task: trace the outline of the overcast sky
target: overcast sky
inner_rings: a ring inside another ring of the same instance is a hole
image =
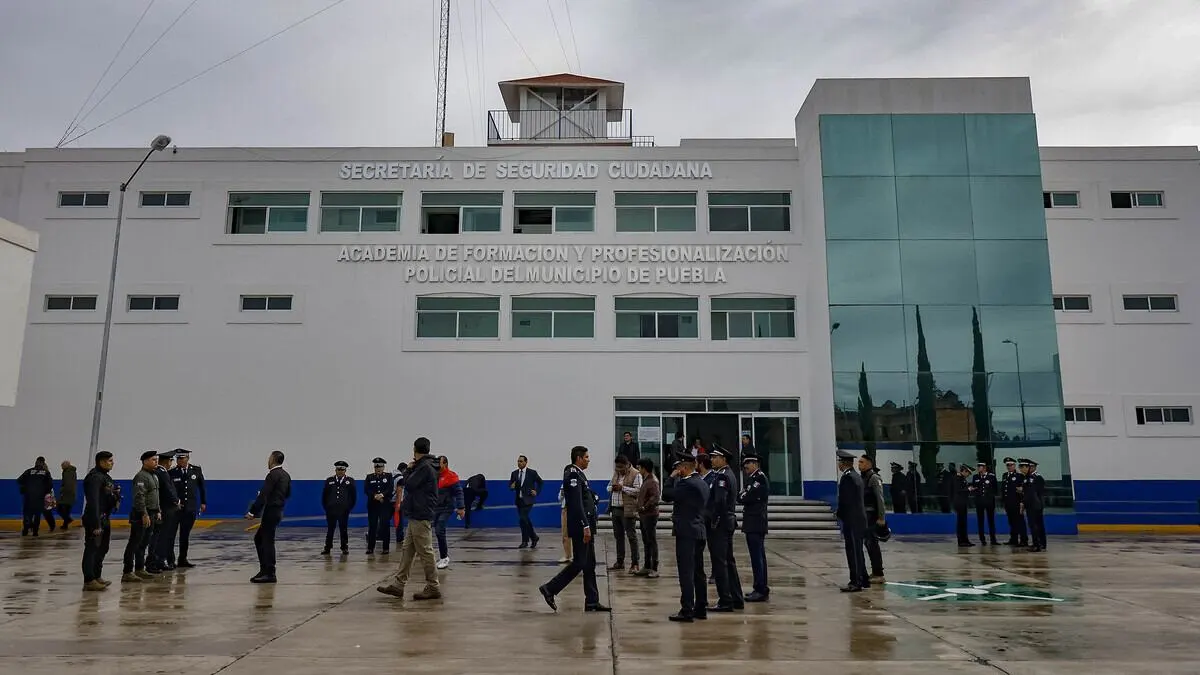
[[[483,145],[485,111],[501,107],[496,81],[566,71],[627,82],[626,107],[633,109],[634,132],[671,145],[681,137],[792,137],[794,115],[817,77],[1030,76],[1042,145],[1198,145],[1200,133],[1200,0],[453,0],[447,129],[456,132],[458,145]],[[55,146],[98,82],[75,133],[93,129],[75,147],[142,146],[157,133],[171,134],[179,146],[430,146],[434,140],[436,0],[0,0],[0,151]],[[330,4],[331,9],[128,114],[117,116]],[[102,74],[147,6],[149,10],[102,81]],[[134,69],[129,67],[161,38]]]

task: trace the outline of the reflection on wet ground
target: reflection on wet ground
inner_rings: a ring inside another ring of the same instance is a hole
[[[560,551],[546,544],[534,551],[516,549],[517,531],[472,531],[451,535],[451,568],[442,572],[444,599],[427,604],[399,602],[376,593],[373,587],[393,570],[399,555],[366,557],[360,532],[349,556],[320,557],[323,531],[286,528],[280,538],[280,584],[256,586],[246,582],[256,572],[253,545],[243,525],[230,523],[194,534],[192,559],[199,567],[124,587],[118,582],[125,530],[116,531],[104,575],[115,583],[103,593],[83,593],[78,565],[82,547],[78,531],[32,539],[0,532],[0,673],[38,675],[84,669],[90,674],[161,672],[183,675],[246,674],[282,669],[293,675],[333,672],[343,675],[372,672],[549,674],[632,673],[856,673],[1167,674],[1200,672],[1200,540],[1180,538],[1053,539],[1047,554],[1015,553],[1004,547],[978,547],[961,552],[948,541],[892,541],[885,545],[886,578],[894,584],[851,595],[837,591],[846,578],[841,543],[830,540],[768,540],[772,594],[769,602],[692,624],[671,624],[665,618],[678,607],[678,587],[669,571],[656,581],[602,570],[615,559],[611,537],[600,541],[600,591],[614,609],[612,616],[582,613],[582,591],[577,583],[560,597],[557,616],[544,605],[536,589],[555,572]],[[744,587],[750,576],[739,537]],[[419,590],[419,571],[409,591]]]

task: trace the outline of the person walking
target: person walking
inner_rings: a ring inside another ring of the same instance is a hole
[[[742,530],[745,536],[754,579],[752,592],[745,597],[745,602],[764,602],[768,600],[770,592],[768,580],[765,546],[765,539],[768,532],[768,521],[769,481],[765,473],[761,470],[758,455],[748,454],[742,457],[743,469],[746,475],[742,490],[738,496],[738,503],[743,505]]]
[[[542,491],[543,482],[537,471],[528,467],[528,458],[521,454],[517,459],[517,469],[511,473],[509,487],[514,493],[514,500],[518,515],[521,537],[521,543],[519,548],[536,548],[539,540],[532,523],[530,515],[537,496]],[[471,506],[466,504],[467,509]]]
[[[572,559],[572,541],[568,529],[566,500],[563,488],[560,486],[558,494],[558,500],[560,508],[560,519],[563,556],[559,559],[558,563],[569,563]],[[567,465],[564,469],[565,473],[571,465]]]
[[[348,524],[349,516],[356,503],[357,495],[353,478],[347,474],[348,463],[344,461],[334,462],[335,474],[326,479],[322,494],[322,505],[326,515],[327,531],[322,555],[330,555],[335,529],[340,529],[341,554],[348,555]],[[387,528],[390,534],[390,521]]]
[[[430,440],[421,436],[413,443],[414,462],[410,465],[405,481],[401,509],[407,519],[407,528],[400,554],[401,559],[396,574],[388,584],[377,586],[378,592],[403,599],[414,558],[420,557],[425,577],[425,589],[413,595],[413,599],[419,601],[442,598],[433,551],[432,524],[438,489],[438,459],[430,455]]]
[[[704,558],[707,531],[705,524],[710,492],[708,485],[696,470],[696,457],[685,456],[675,461],[671,475],[663,490],[663,499],[673,504],[672,513],[672,528],[675,539],[675,553],[678,582],[681,590],[680,610],[668,617],[670,621],[691,623],[696,619],[707,619],[707,581],[704,569]]]
[[[110,517],[119,500],[119,494],[110,475],[114,462],[112,452],[100,451],[94,457],[94,466],[86,475],[84,481],[84,507],[81,516],[84,532],[84,548],[82,564],[85,591],[104,591],[112,583],[103,578],[102,570],[104,561],[109,549],[111,536],[111,526]]]
[[[268,457],[268,472],[257,496],[246,515],[247,519],[261,518],[261,522],[255,534],[254,540],[260,568],[259,573],[250,579],[251,583],[277,583],[275,538],[277,529],[283,518],[285,505],[291,494],[291,477],[283,467],[285,457],[283,452],[277,450],[271,452]]]
[[[159,484],[155,471],[158,460],[158,452],[151,450],[140,455],[141,467],[133,479],[133,501],[129,517],[130,533],[124,552],[122,583],[137,583],[154,577],[153,573],[145,569],[146,561],[146,551],[149,545],[151,531],[155,522],[161,522]]]
[[[584,612],[611,612],[611,608],[600,603],[595,568],[596,564],[594,534],[597,529],[597,499],[588,482],[585,472],[590,463],[589,449],[584,446],[574,446],[570,452],[571,464],[566,467],[562,481],[567,517],[567,525],[572,544],[573,559],[549,581],[537,589],[548,606],[557,613],[556,597],[579,575],[583,574]]]
[[[433,528],[438,547],[439,557],[436,563],[436,569],[447,569],[450,564],[446,526],[452,514],[456,514],[460,520],[465,518],[465,505],[462,486],[458,474],[450,470],[447,456],[440,456],[439,461],[439,470],[437,486],[437,498],[434,514]]]
[[[854,469],[856,457],[852,452],[839,449],[836,454],[838,469],[841,475],[838,483],[836,515],[842,531],[849,574],[849,583],[841,588],[842,592],[858,592],[870,587],[864,556],[864,538],[868,523],[864,503],[864,485],[861,477]]]
[[[882,478],[871,457],[864,454],[858,460],[859,469],[864,481],[864,506],[866,511],[868,526],[864,532],[864,543],[870,565],[870,579],[882,579],[884,575],[883,559],[879,540],[874,527],[885,523],[885,504]]]
[[[654,472],[654,462],[648,457],[641,457],[638,462],[638,468],[642,481],[635,502],[641,531],[644,554],[644,564],[641,569],[634,573],[637,576],[659,578],[659,550],[657,538],[657,523],[660,516],[661,485]]]
[[[22,497],[23,509],[22,536],[30,534],[34,537],[39,536],[40,526],[48,495],[53,495],[53,479],[44,457],[38,456],[35,461],[35,465],[22,473],[17,480],[20,493]],[[50,532],[55,531],[55,522],[52,514],[49,518]]]
[[[59,492],[57,498],[57,511],[62,520],[62,527],[65,531],[74,520],[71,514],[77,495],[78,480],[76,467],[68,460],[64,460],[61,464],[61,479]]]

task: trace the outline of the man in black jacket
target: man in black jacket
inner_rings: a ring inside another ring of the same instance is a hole
[[[744,596],[734,558],[733,537],[737,529],[736,502],[739,483],[727,466],[733,453],[714,443],[710,456],[713,467],[710,484],[708,546],[712,562],[714,581],[718,595],[718,603],[707,610],[715,612],[729,612],[744,609]]]
[[[640,450],[638,445],[634,440],[631,432],[626,431],[623,435],[623,440],[617,450],[616,455],[625,457],[629,462],[630,466],[636,466],[638,460],[640,456]]]
[[[904,474],[902,465],[896,462],[890,463],[891,475],[891,496],[894,513],[906,513],[909,505],[909,500],[908,491],[911,485],[910,478]]]
[[[1010,546],[1027,546],[1027,532],[1025,520],[1022,511],[1022,494],[1020,489],[1024,482],[1025,475],[1017,470],[1016,460],[1011,457],[1004,457],[1006,470],[1001,479],[1001,498],[1005,509],[1010,535],[1006,544]]]
[[[347,474],[348,463],[344,461],[334,462],[335,474],[326,479],[322,495],[322,505],[326,515],[327,530],[324,548],[320,554],[329,555],[331,551],[335,529],[340,529],[341,551],[343,555],[348,555],[348,520],[357,500],[354,479]],[[390,532],[390,522],[388,528]]]
[[[146,569],[152,573],[176,569],[174,550],[174,544],[179,523],[180,499],[170,473],[170,464],[175,455],[173,450],[158,453],[159,463],[154,472],[159,482],[161,510],[161,522],[157,524],[151,534],[150,554],[147,561]]]
[[[838,450],[836,454],[840,476],[838,484],[836,514],[840,524],[844,541],[850,582],[840,589],[844,592],[858,592],[870,586],[867,572],[863,546],[865,533],[868,525],[864,502],[864,485],[862,479],[854,469],[856,454],[845,450]]]
[[[430,441],[423,436],[414,441],[414,460],[405,476],[404,493],[401,509],[407,521],[407,529],[400,552],[401,558],[397,573],[389,584],[377,586],[377,591],[403,599],[405,586],[411,573],[411,568],[415,557],[420,557],[425,577],[425,588],[412,596],[414,600],[433,600],[441,597],[440,589],[433,549],[433,535],[432,524],[438,492],[438,458],[430,455]]]
[[[190,449],[177,448],[175,452],[176,466],[169,471],[180,501],[181,506],[178,516],[179,555],[176,567],[187,568],[195,567],[188,559],[190,534],[199,515],[206,511],[206,490],[204,476],[201,466],[190,463]]]
[[[22,535],[31,534],[36,538],[39,534],[41,519],[45,510],[46,495],[53,493],[53,478],[48,468],[45,458],[40,456],[36,458],[35,465],[21,474],[17,480],[23,503],[23,514]],[[51,533],[55,528],[55,522],[52,516],[49,520]]]
[[[259,573],[250,579],[252,583],[276,583],[276,562],[275,539],[277,529],[283,518],[285,504],[291,493],[290,487],[291,477],[283,468],[285,457],[281,451],[272,451],[268,458],[268,472],[264,480],[263,485],[245,517],[248,519],[261,518],[261,523],[255,534],[254,540],[260,567]]]
[[[998,479],[989,469],[985,462],[979,462],[977,472],[971,479],[971,483],[974,488],[978,529],[981,544],[987,545],[989,541],[985,537],[985,525],[987,525],[991,545],[999,545],[996,535],[995,522],[995,502],[998,491]]]
[[[534,529],[530,515],[537,496],[542,492],[543,482],[537,471],[528,467],[527,456],[521,455],[517,459],[517,469],[511,473],[509,487],[514,493],[514,498],[519,520],[522,541],[519,548],[531,547],[536,549],[539,538]],[[466,508],[471,508],[467,503]]]
[[[597,499],[588,482],[585,472],[590,463],[589,449],[583,446],[574,446],[570,452],[571,464],[565,467],[562,486],[566,509],[567,531],[572,543],[572,561],[547,583],[539,587],[539,592],[552,610],[557,611],[555,596],[560,593],[582,572],[584,578],[585,612],[611,612],[611,608],[600,604],[595,571],[596,564],[594,535],[597,529]]]
[[[102,570],[104,559],[109,549],[111,534],[110,516],[117,504],[119,494],[110,475],[114,462],[112,452],[100,451],[95,456],[95,466],[84,478],[84,493],[85,501],[82,519],[85,540],[82,567],[84,579],[84,591],[103,591],[112,583],[102,578]]]
[[[709,486],[696,470],[696,459],[689,455],[676,460],[672,474],[664,484],[662,500],[672,503],[672,528],[675,539],[677,574],[681,592],[680,611],[668,617],[670,621],[687,622],[707,618],[707,576],[704,571],[704,554],[706,545],[707,529],[705,525],[710,494]]]
[[[1030,541],[1031,546],[1028,550],[1032,552],[1040,552],[1046,549],[1047,543],[1044,519],[1045,497],[1045,482],[1043,477],[1037,473],[1037,463],[1030,459],[1021,459],[1021,467],[1025,474],[1025,479],[1021,488],[1023,500],[1023,510],[1027,517]]]
[[[768,532],[768,516],[769,482],[767,476],[760,468],[759,458],[753,454],[743,455],[742,463],[746,478],[737,500],[743,507],[742,530],[745,536],[754,579],[752,592],[745,597],[745,602],[763,602],[768,599],[770,591],[768,584],[767,566],[765,548],[765,538]]]
[[[956,530],[959,548],[967,548],[975,545],[969,540],[968,526],[968,511],[970,503],[970,495],[974,493],[975,489],[970,482],[971,471],[968,465],[964,464],[959,467],[958,475],[954,476],[950,484],[950,491],[951,499],[956,516]]]

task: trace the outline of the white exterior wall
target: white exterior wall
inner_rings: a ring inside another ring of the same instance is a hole
[[[796,190],[796,148],[735,147],[718,149],[344,149],[182,150],[153,156],[130,190],[122,236],[115,319],[109,358],[101,446],[124,454],[147,448],[190,447],[213,479],[260,476],[266,451],[283,448],[296,479],[322,478],[335,458],[361,467],[375,454],[394,462],[411,457],[411,440],[423,434],[462,471],[501,475],[521,452],[553,475],[574,443],[591,446],[597,466],[606,466],[614,448],[614,397],[785,397],[807,399],[810,370],[803,297],[825,297],[824,286],[814,287],[797,211],[791,233],[708,233],[705,190]],[[20,407],[0,413],[0,473],[16,474],[40,451],[86,459],[118,185],[140,158],[140,151],[29,151],[18,211],[44,238],[34,277],[34,297],[60,292],[100,295],[99,310],[84,318],[56,316],[31,308],[25,386]],[[788,246],[789,263],[725,263],[729,283],[666,285],[405,284],[403,262],[341,263],[335,261],[343,244],[568,244],[573,245],[768,244]],[[798,339],[712,342],[709,338],[708,297],[734,293],[787,294],[799,300]],[[510,295],[563,291],[597,295],[595,341],[510,340]],[[427,293],[482,293],[502,296],[500,340],[446,341],[415,339],[415,295]],[[616,340],[612,296],[630,293],[699,295],[700,340]],[[503,232],[452,236],[419,234],[420,191],[504,190]],[[597,194],[595,233],[512,235],[513,190],[594,190]],[[236,235],[223,234],[229,191],[312,191],[308,234]],[[405,192],[400,233],[321,234],[318,227],[321,190],[399,190]],[[693,190],[698,192],[697,233],[614,233],[613,190]],[[488,162],[489,178],[397,181],[339,180],[343,161],[432,161],[442,155],[461,176],[461,161]],[[493,159],[509,161],[589,160],[601,163],[601,176],[591,180],[502,180],[491,177]],[[712,166],[712,179],[611,180],[604,169],[611,160],[705,160]],[[297,310],[283,324],[238,324],[237,297],[250,291],[294,294]],[[182,295],[180,311],[169,317],[127,317],[124,296],[150,291]],[[191,190],[192,206],[182,209],[138,209],[138,190]],[[108,208],[56,208],[58,190],[108,189],[112,194]],[[832,447],[832,427],[827,439],[803,438],[804,447]]]
[[[1194,479],[1200,475],[1200,378],[1200,360],[1196,359],[1200,336],[1200,174],[1200,154],[1195,148],[1046,148],[1041,151],[1045,190],[1080,192],[1080,208],[1054,208],[1046,210],[1053,285],[1055,295],[1091,295],[1091,313],[1057,313],[1065,406],[1103,406],[1104,423],[1067,423],[1072,467],[1075,480]],[[1139,405],[1192,406],[1193,424],[1137,425],[1134,410]],[[1170,313],[1124,312],[1121,296],[1136,293],[1179,295],[1179,312]],[[1165,192],[1163,208],[1112,209],[1110,191],[1160,191]]]
[[[38,238],[36,234],[0,217],[0,406],[12,406],[16,403],[25,337],[27,312],[30,304],[30,287]]]

